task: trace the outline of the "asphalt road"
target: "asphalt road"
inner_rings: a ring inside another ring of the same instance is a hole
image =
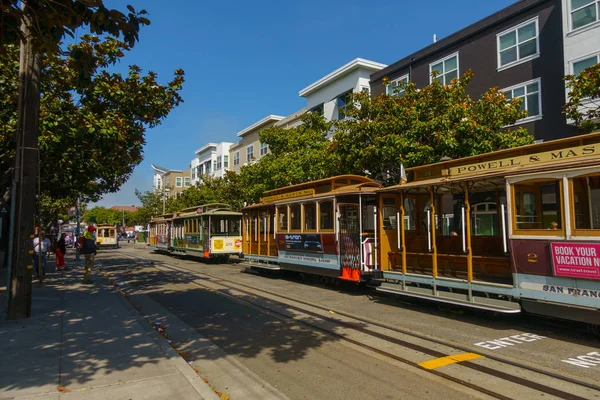
[[[153,264],[135,262],[135,258],[157,260],[157,264],[190,270],[298,299],[305,299],[335,311],[359,316],[423,336],[439,339],[449,346],[455,345],[480,354],[500,357],[593,384],[600,381],[600,363],[589,362],[589,353],[600,352],[600,341],[573,324],[552,322],[529,316],[498,316],[482,313],[440,310],[433,304],[421,302],[405,303],[396,298],[378,295],[346,285],[336,287],[303,283],[293,279],[259,276],[241,272],[241,266],[205,264],[194,261],[153,254],[149,249],[124,245],[120,250],[100,254],[99,259],[106,259],[106,269],[138,288],[166,308],[199,333],[213,342],[283,393],[293,399],[353,399],[376,398],[389,399],[442,397],[468,399],[474,392],[458,384],[374,353],[340,339],[337,335],[349,335],[345,330],[328,334],[305,324],[295,322],[238,300],[233,292],[224,295],[208,286],[187,272],[159,269]],[[480,373],[459,371],[444,367],[461,378],[477,385],[483,378]],[[521,393],[518,386],[508,394],[508,398],[533,398],[541,396],[524,387]],[[598,392],[588,391],[581,398],[598,398]],[[123,257],[128,258],[132,266],[123,268]],[[111,260],[122,258],[121,262],[111,266]],[[381,346],[368,338],[373,345]]]

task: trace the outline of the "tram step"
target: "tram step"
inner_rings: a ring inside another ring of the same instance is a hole
[[[375,291],[434,301],[440,303],[450,304],[458,306],[507,314],[513,314],[522,312],[519,303],[515,302],[476,296],[473,297],[473,301],[468,301],[467,296],[462,294],[439,291],[437,295],[431,294],[431,289],[425,288],[409,287],[408,290],[404,290],[398,285],[386,283],[382,283],[381,286],[375,287]]]
[[[270,270],[276,271],[277,270],[281,270],[281,266],[274,264],[260,263],[252,262],[242,262],[238,265],[240,265],[251,268],[256,268]]]

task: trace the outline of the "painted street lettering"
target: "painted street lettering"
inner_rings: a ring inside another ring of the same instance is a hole
[[[529,333],[522,333],[522,334],[501,338],[495,340],[487,341],[476,343],[474,345],[485,348],[489,350],[495,350],[528,342],[531,342],[546,338],[546,337]]]
[[[567,359],[561,361],[578,367],[585,368],[591,368],[596,367],[600,365],[600,352],[591,352],[584,355],[575,357]]]

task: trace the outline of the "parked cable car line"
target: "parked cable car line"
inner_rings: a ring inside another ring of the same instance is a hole
[[[175,266],[162,262],[160,266],[152,264],[155,269],[163,268],[173,271],[185,271],[194,276],[205,278],[210,282],[241,293],[246,295],[280,303],[287,308],[310,316],[334,325],[353,330],[374,338],[380,339],[390,343],[435,357],[444,357],[450,355],[430,348],[404,340],[363,327],[361,323],[367,324],[405,335],[470,353],[473,349],[411,332],[379,322],[373,321],[303,300],[265,290],[206,273],[196,271],[180,266]],[[415,367],[420,367],[417,363],[389,352],[353,339],[332,331],[316,324],[291,317],[287,314],[245,298],[241,298],[221,290],[211,288],[198,282],[190,281],[191,284],[204,288],[288,321],[299,323],[381,355]],[[586,398],[519,377],[496,369],[471,362],[460,362],[461,366],[554,396],[566,399],[580,400]],[[600,386],[549,371],[526,365],[485,352],[485,357],[501,363],[526,370],[555,379],[594,390],[600,391]],[[510,398],[477,385],[435,370],[425,370],[436,375],[453,381],[499,399],[506,399]],[[332,311],[341,316],[351,320],[351,322],[343,321],[337,318],[321,314],[279,300],[285,300],[314,308],[329,314]],[[251,290],[240,289],[244,287]]]
[[[385,188],[370,179],[355,175],[343,175],[266,191],[260,201],[243,209],[243,255],[254,268],[286,270],[357,282],[370,282],[377,291],[435,302],[508,314],[525,312],[588,324],[596,334],[600,334],[600,164],[600,132],[406,169],[406,178],[397,185]]]
[[[232,211],[231,206],[221,203],[212,203],[188,208],[173,214],[164,214],[153,218],[150,223],[149,244],[158,252],[169,254],[189,255],[201,258],[205,260],[212,260],[220,262],[227,261],[230,255],[239,255],[241,251],[241,213]]]

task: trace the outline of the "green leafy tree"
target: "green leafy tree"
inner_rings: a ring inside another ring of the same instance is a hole
[[[78,44],[71,46],[67,55],[49,54],[44,59],[42,74],[42,95],[40,115],[40,175],[41,195],[47,199],[45,206],[58,209],[61,202],[73,206],[78,195],[82,202],[97,201],[102,194],[117,191],[130,176],[133,170],[143,159],[143,148],[147,130],[159,125],[182,100],[179,94],[184,80],[184,71],[176,70],[173,80],[164,85],[159,83],[157,74],[153,72],[143,74],[140,67],[132,65],[126,75],[105,70],[123,58],[130,49],[129,45],[114,38],[100,39],[86,34]],[[9,199],[11,178],[13,170],[17,115],[18,48],[6,45],[4,53],[0,53],[0,79],[8,84],[0,86],[0,128],[4,134],[0,137],[0,191],[3,196],[1,205],[6,206]],[[79,49],[93,55],[88,61],[94,64],[96,71],[85,86],[80,85],[78,72],[72,68],[72,57]]]
[[[144,16],[148,13],[144,10],[137,12],[131,5],[127,5],[127,12],[107,8],[102,0],[0,0],[0,45],[15,44],[22,38],[21,26],[25,18],[31,18],[33,42],[35,48],[44,52],[55,52],[59,50],[59,42],[66,36],[74,37],[76,29],[85,26],[94,34],[109,34],[115,36],[122,36],[129,45],[133,45],[138,39],[140,25],[149,25],[150,21]]]
[[[373,98],[365,92],[352,95],[352,101],[345,107],[344,114],[349,117],[336,123],[333,148],[337,156],[337,172],[364,174],[387,184],[397,184],[401,175],[401,164],[408,167],[437,162],[444,157],[459,158],[532,143],[534,138],[523,127],[505,128],[525,116],[527,112],[521,111],[519,98],[508,102],[503,93],[493,87],[476,100],[467,95],[466,90],[473,76],[472,71],[468,71],[459,79],[446,86],[434,79],[432,84],[419,89],[413,83],[403,84],[397,89],[404,93],[397,96],[383,95]]]
[[[101,224],[120,225],[122,224],[123,214],[121,211],[103,207],[97,206],[85,211],[82,217],[83,221],[89,224]]]
[[[572,119],[579,128],[586,132],[590,132],[600,129],[600,64],[597,64],[584,70],[577,75],[570,75],[566,77],[566,85],[569,90],[569,100],[564,106],[563,111],[568,119]]]
[[[332,176],[335,154],[330,151],[331,143],[327,137],[327,133],[331,131],[331,123],[316,113],[308,113],[302,116],[303,123],[296,127],[288,129],[272,126],[260,132],[260,141],[269,145],[269,153],[256,162],[242,167],[240,171],[239,177],[228,177],[230,182],[235,183],[234,188],[229,190],[231,201],[237,204],[257,202],[264,191],[284,186],[292,185]]]

